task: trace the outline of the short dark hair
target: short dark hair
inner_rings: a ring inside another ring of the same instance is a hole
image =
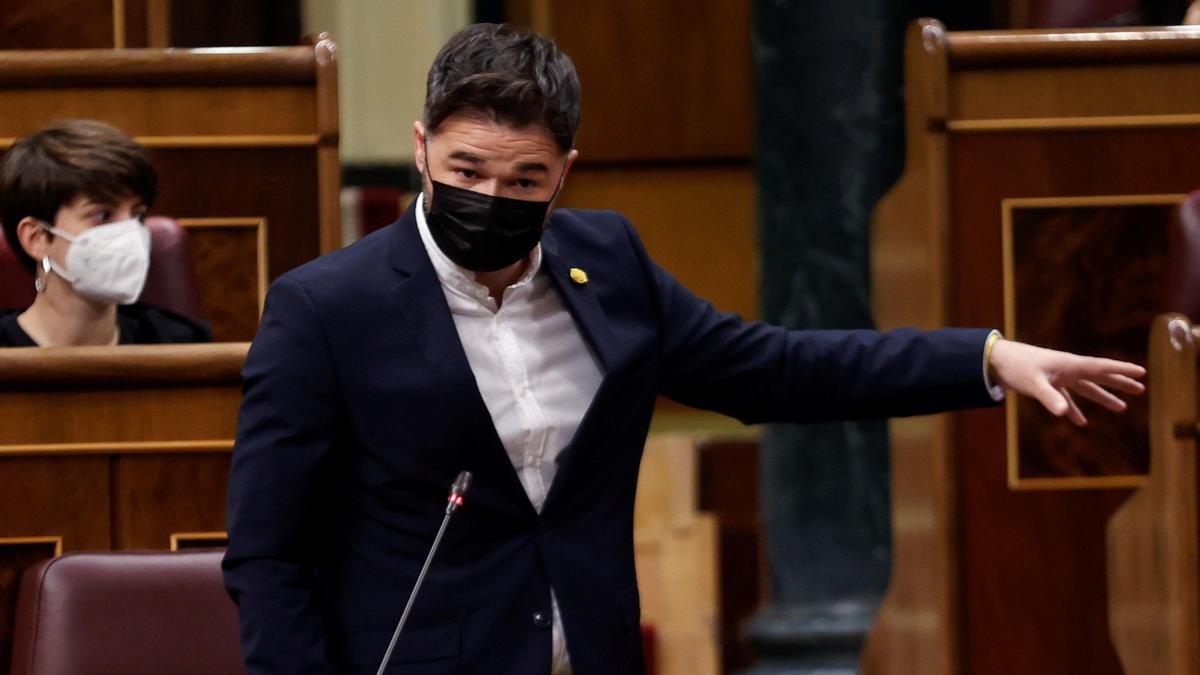
[[[20,263],[32,274],[37,264],[23,249],[16,234],[18,223],[28,215],[53,225],[60,208],[81,196],[94,200],[115,201],[133,196],[140,197],[149,208],[157,195],[157,175],[151,164],[146,149],[121,131],[105,123],[93,120],[76,119],[59,121],[19,140],[6,152],[0,165],[0,222],[9,245]]]
[[[481,114],[497,122],[518,127],[541,125],[549,132],[564,151],[572,149],[581,118],[580,84],[572,61],[548,38],[508,24],[481,24],[470,25],[451,37],[438,53],[428,73],[423,124],[433,133],[443,121],[455,114]]]

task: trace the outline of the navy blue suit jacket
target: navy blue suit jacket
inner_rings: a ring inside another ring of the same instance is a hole
[[[469,501],[452,522],[391,662],[396,673],[549,673],[552,633],[534,613],[549,613],[551,586],[558,599],[573,668],[578,675],[642,672],[638,593],[634,568],[632,518],[639,463],[657,394],[754,423],[910,415],[991,403],[980,370],[986,331],[789,331],[717,312],[652,262],[629,224],[618,213],[556,210],[543,240],[544,268],[606,372],[604,380],[573,441],[561,452],[558,471],[540,514],[533,509],[491,423],[410,209],[398,222],[348,247],[292,271],[275,282],[243,372],[245,385],[228,495],[229,548],[224,561],[226,586],[239,607],[244,655],[250,673],[375,672],[442,517],[448,486],[462,469],[476,474]],[[586,285],[569,280],[573,266],[588,272]]]

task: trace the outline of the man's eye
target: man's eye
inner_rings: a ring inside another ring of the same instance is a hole
[[[521,188],[531,188],[536,186],[535,182],[529,179],[519,179],[516,181],[516,185]]]
[[[470,169],[457,169],[456,172],[462,177],[468,179],[472,179],[477,176],[476,172]]]

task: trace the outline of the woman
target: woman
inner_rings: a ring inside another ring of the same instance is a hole
[[[143,288],[149,266],[149,234],[142,221],[157,192],[157,177],[145,149],[119,130],[91,119],[61,121],[17,141],[0,162],[0,220],[7,243],[30,275],[38,295],[30,307],[0,314],[0,346],[64,346],[202,342],[211,340],[207,327],[167,310],[135,304]]]

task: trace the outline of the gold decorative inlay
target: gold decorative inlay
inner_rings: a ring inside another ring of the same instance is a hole
[[[228,534],[224,531],[202,531],[200,532],[184,532],[172,533],[170,536],[170,551],[176,552],[181,550],[181,544],[201,542],[206,543],[210,543],[216,546],[221,546],[227,544],[228,540]]]
[[[0,537],[0,547],[7,546],[18,546],[41,545],[53,544],[55,557],[61,556],[63,552],[63,536],[50,535],[48,536],[4,537]]]

